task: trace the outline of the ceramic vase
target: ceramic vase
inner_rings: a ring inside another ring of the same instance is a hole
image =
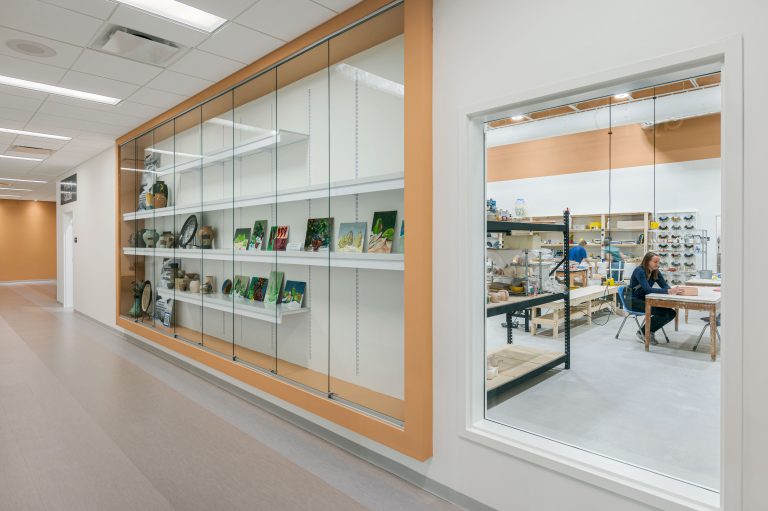
[[[159,180],[152,185],[153,202],[154,208],[164,208],[167,206],[168,192],[168,187],[163,181]]]
[[[154,248],[156,243],[160,237],[155,229],[148,229],[143,233],[142,237],[147,248]]]

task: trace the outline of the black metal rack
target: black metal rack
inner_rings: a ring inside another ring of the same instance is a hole
[[[563,265],[565,288],[564,293],[547,293],[516,301],[504,305],[486,309],[486,317],[490,317],[505,314],[507,325],[507,343],[512,345],[512,318],[513,314],[522,312],[533,307],[560,300],[564,300],[564,354],[541,366],[510,381],[505,384],[488,391],[489,397],[504,389],[521,383],[562,364],[565,369],[570,369],[570,286],[570,266],[568,262],[568,254],[570,243],[570,212],[566,209],[563,213],[563,224],[544,224],[525,222],[493,221],[487,221],[487,233],[510,233],[514,231],[542,231],[563,232],[564,257],[551,271],[550,276]]]

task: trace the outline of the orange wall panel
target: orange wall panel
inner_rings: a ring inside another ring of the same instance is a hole
[[[55,279],[57,275],[56,242],[56,203],[40,201],[0,200],[0,281],[9,281]]]

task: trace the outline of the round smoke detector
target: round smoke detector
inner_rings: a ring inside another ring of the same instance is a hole
[[[52,57],[56,55],[56,51],[52,48],[43,44],[33,41],[21,39],[11,39],[6,42],[6,46],[15,51],[27,55],[37,57]]]

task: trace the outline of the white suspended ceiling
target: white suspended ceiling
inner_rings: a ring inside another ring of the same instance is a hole
[[[182,0],[187,4],[227,19],[226,23],[211,35],[109,0],[0,0],[0,74],[119,98],[123,100],[116,107],[0,85],[0,127],[73,137],[70,142],[0,133],[0,154],[18,154],[10,151],[11,146],[28,146],[52,149],[53,153],[41,162],[0,159],[0,178],[17,178],[49,181],[46,185],[25,183],[33,192],[18,193],[25,199],[54,200],[56,178],[112,146],[117,137],[166,110],[356,4],[360,0]],[[181,48],[164,66],[151,65],[90,48],[110,25],[117,25],[172,42]],[[35,56],[17,51],[6,44],[17,40],[28,41],[49,47],[56,53],[51,56]]]

